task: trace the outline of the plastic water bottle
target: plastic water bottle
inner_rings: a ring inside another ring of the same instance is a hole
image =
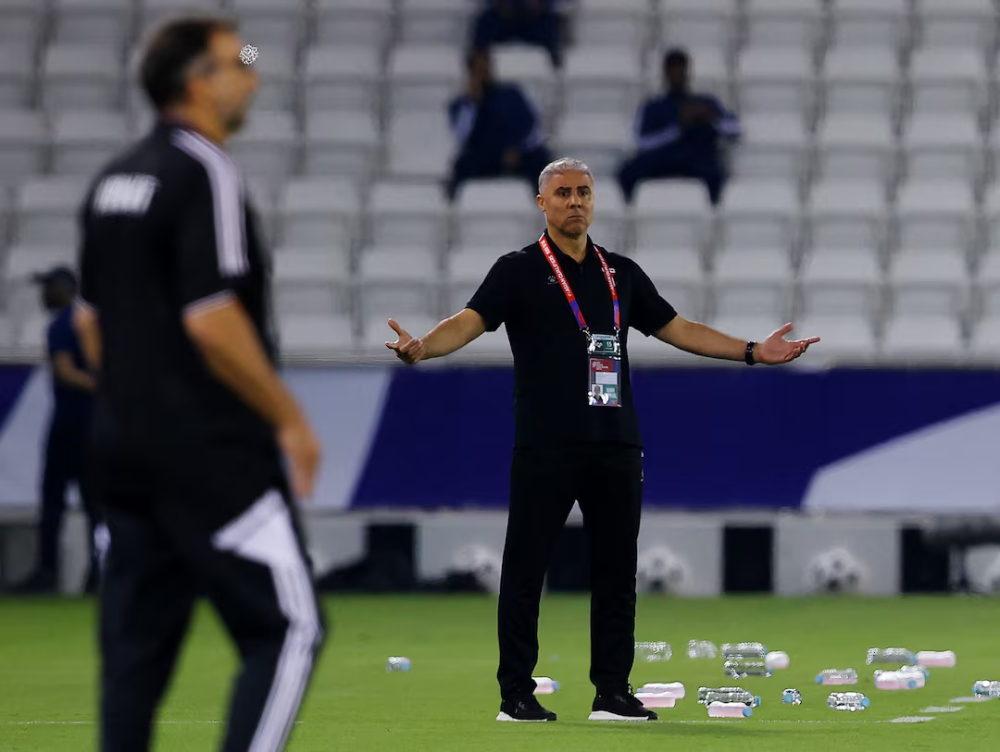
[[[868,665],[880,663],[899,664],[914,665],[917,660],[915,654],[907,649],[890,647],[891,648],[870,648],[867,652],[866,662]]]
[[[780,670],[787,669],[790,664],[790,660],[788,654],[781,651],[771,651],[766,654],[765,659],[765,665],[770,670]]]
[[[816,683],[824,685],[856,684],[858,680],[857,672],[853,669],[850,668],[846,669],[828,669],[821,672],[816,677]]]
[[[916,662],[919,666],[932,667],[954,667],[956,664],[956,654],[952,651],[921,651],[916,654]]]
[[[650,662],[668,661],[672,656],[671,646],[665,642],[635,642],[635,658]]]
[[[925,680],[922,673],[893,671],[886,671],[876,670],[874,673],[874,682],[877,689],[884,690],[909,690],[921,688],[925,685]]]
[[[908,665],[906,666],[902,666],[895,671],[901,675],[912,674],[917,675],[925,680],[930,677],[930,672],[928,668],[917,665]]]
[[[707,641],[701,641],[691,640],[688,644],[687,653],[688,657],[693,659],[702,658],[713,659],[717,657],[718,649],[714,643]]]
[[[735,703],[741,703],[753,707],[759,707],[761,703],[761,698],[740,687],[724,687],[714,688],[700,687],[698,691],[698,697],[697,702],[701,704],[711,704],[712,702]]]
[[[686,696],[686,692],[684,684],[680,682],[671,682],[669,683],[648,683],[642,686],[639,691],[649,693],[656,693],[669,692],[677,698],[682,699]]]
[[[670,692],[665,691],[661,692],[643,692],[641,690],[634,695],[646,708],[673,708],[678,698]]]
[[[411,668],[411,660],[405,657],[388,657],[386,664],[386,672],[408,672]]]
[[[724,671],[726,675],[734,679],[742,679],[750,677],[770,677],[772,673],[762,656],[757,658],[736,658],[728,660],[724,663]]]
[[[827,701],[828,707],[837,710],[841,710],[853,712],[862,710],[870,706],[870,699],[861,693],[855,692],[844,692],[842,693],[831,693],[828,697]]]
[[[711,702],[708,706],[708,716],[715,718],[739,718],[750,717],[753,713],[752,708],[742,703]]]
[[[722,653],[725,658],[763,658],[768,651],[762,643],[756,642],[742,642],[740,643],[725,643],[722,647]]]
[[[1000,698],[1000,681],[980,680],[973,685],[972,691],[974,695],[995,698]]]
[[[559,682],[547,677],[531,677],[536,684],[534,694],[538,695],[551,694],[559,689]]]
[[[802,698],[801,694],[797,689],[791,688],[786,688],[782,694],[782,702],[785,704],[798,705],[802,704]]]

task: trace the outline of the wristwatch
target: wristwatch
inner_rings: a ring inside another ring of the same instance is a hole
[[[755,365],[756,361],[754,357],[754,348],[757,343],[752,341],[748,341],[745,349],[744,360],[747,365],[751,366]]]

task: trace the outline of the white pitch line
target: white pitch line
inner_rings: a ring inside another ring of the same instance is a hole
[[[949,713],[958,712],[964,709],[964,706],[932,706],[923,709],[919,712],[924,713]]]
[[[894,723],[914,723],[929,722],[935,720],[934,716],[906,716],[893,719],[889,722]]]
[[[990,702],[993,698],[985,696],[970,696],[964,697],[953,698],[949,701],[954,704],[965,703],[971,703]]]

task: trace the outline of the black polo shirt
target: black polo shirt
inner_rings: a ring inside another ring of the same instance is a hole
[[[660,330],[677,315],[672,306],[659,295],[650,279],[635,262],[619,254],[604,252],[614,277],[620,305],[622,350],[621,407],[588,406],[588,358],[585,337],[538,242],[517,251],[499,258],[467,306],[481,315],[489,332],[505,324],[514,360],[515,447],[555,447],[602,443],[641,446],[641,435],[633,403],[627,345],[630,326],[648,336]],[[563,253],[549,237],[549,243],[573,291],[592,334],[614,334],[613,298],[590,238],[583,263],[578,263]]]

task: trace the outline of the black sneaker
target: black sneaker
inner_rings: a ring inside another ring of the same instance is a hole
[[[589,720],[598,721],[645,721],[658,720],[658,715],[651,710],[645,708],[640,701],[631,694],[631,686],[628,692],[618,692],[606,694],[598,694],[595,698]]]
[[[544,708],[532,694],[524,697],[517,697],[505,700],[501,703],[500,712],[497,717],[496,721],[513,722],[548,722],[557,720],[556,714]]]

